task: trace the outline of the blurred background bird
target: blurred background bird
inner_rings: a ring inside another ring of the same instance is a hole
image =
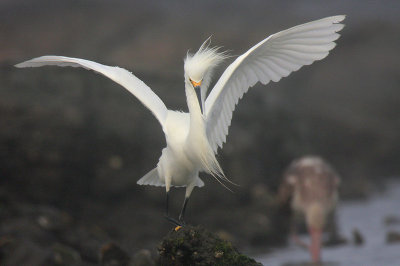
[[[313,156],[304,156],[292,162],[288,167],[283,176],[283,182],[280,189],[280,197],[285,198],[291,198],[291,205],[294,211],[300,214],[304,217],[307,228],[311,238],[311,245],[306,245],[297,237],[297,228],[292,228],[292,235],[296,243],[309,248],[310,254],[313,262],[320,262],[322,235],[328,218],[334,210],[338,197],[338,187],[340,183],[340,178],[334,169],[325,161],[321,157]],[[293,216],[292,227],[296,226]]]

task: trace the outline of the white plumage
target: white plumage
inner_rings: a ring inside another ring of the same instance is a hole
[[[247,90],[258,82],[266,84],[272,81],[277,82],[283,77],[287,76],[292,72],[297,70],[304,65],[308,65],[317,60],[323,59],[328,55],[329,51],[335,47],[334,41],[340,36],[337,32],[341,30],[344,25],[338,23],[344,20],[345,16],[334,16],[304,24],[288,29],[272,35],[260,42],[254,46],[244,54],[240,56],[227,68],[210,93],[206,100],[205,106],[207,123],[207,134],[210,144],[216,152],[219,145],[222,148],[223,143],[225,142],[234,109],[239,100]]]
[[[179,223],[168,216],[168,193],[171,186],[186,186],[185,202],[179,219],[183,223],[183,216],[188,198],[195,186],[203,187],[204,183],[199,177],[199,172],[205,172],[213,175],[218,181],[227,180],[215,157],[218,148],[225,142],[234,109],[239,100],[247,90],[258,82],[265,84],[272,80],[276,82],[303,66],[324,58],[335,45],[334,41],[339,37],[338,33],[344,26],[338,23],[344,20],[345,16],[333,16],[300,25],[272,35],[257,44],[229,65],[206,98],[207,91],[210,84],[213,70],[227,55],[216,48],[210,48],[207,40],[194,55],[188,54],[185,60],[184,68],[185,72],[185,91],[189,112],[185,113],[168,110],[165,105],[160,99],[149,87],[127,70],[117,67],[113,67],[82,59],[58,56],[43,56],[15,65],[19,67],[37,67],[47,65],[82,67],[96,71],[108,77],[123,86],[140,100],[154,115],[160,123],[165,134],[167,145],[163,150],[157,166],[137,182],[141,185],[165,186],[167,193],[167,216],[169,220]]]

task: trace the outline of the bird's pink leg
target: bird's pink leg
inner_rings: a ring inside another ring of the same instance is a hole
[[[316,263],[320,262],[320,257],[322,230],[318,228],[309,227],[309,231],[311,238],[311,244],[309,248],[311,256],[313,262]]]

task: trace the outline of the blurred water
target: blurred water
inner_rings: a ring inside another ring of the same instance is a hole
[[[360,201],[342,202],[338,207],[338,222],[341,234],[350,240],[348,244],[341,245],[336,247],[328,247],[323,249],[322,257],[325,262],[324,265],[365,266],[391,266],[400,265],[400,243],[394,244],[386,244],[386,233],[391,230],[396,231],[400,231],[400,223],[384,224],[385,217],[394,216],[400,217],[400,181],[392,181],[388,183],[388,189],[382,194],[377,194],[366,201]],[[278,265],[306,265],[309,260],[309,256],[308,252],[296,246],[292,245],[285,248],[277,249],[266,255],[260,257],[256,259],[265,265],[271,266]],[[364,238],[364,244],[358,247],[352,243],[352,231],[357,228]]]

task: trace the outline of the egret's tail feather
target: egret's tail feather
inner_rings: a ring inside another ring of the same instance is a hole
[[[197,177],[195,186],[199,187],[203,187],[204,186],[204,182],[198,177]]]
[[[155,168],[150,171],[147,174],[137,181],[137,184],[140,185],[149,185],[161,187],[165,187],[165,184],[162,179],[161,181],[158,174],[157,168]],[[204,185],[204,183],[198,176],[196,180],[195,186],[199,187],[203,187]],[[183,187],[181,186],[175,186],[171,184],[171,186],[178,187]]]
[[[158,173],[157,168],[155,168],[150,171],[144,176],[140,179],[137,182],[138,185],[144,185],[161,186],[165,186],[165,183],[161,181],[158,175]]]

